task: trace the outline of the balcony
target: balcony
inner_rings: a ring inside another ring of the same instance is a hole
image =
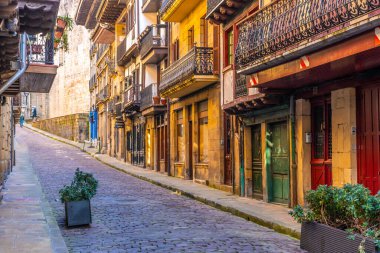
[[[122,12],[126,5],[125,1],[115,0],[102,0],[99,9],[97,13],[96,19],[98,23],[103,23],[114,24]]]
[[[251,4],[252,0],[246,1],[240,1],[216,0],[208,0],[207,3],[207,11],[206,18],[217,24],[224,23],[229,20],[240,10],[244,9],[244,6],[247,6]]]
[[[139,111],[140,107],[140,99],[141,85],[130,85],[132,86],[128,87],[124,93],[124,107],[125,111],[128,115],[133,113]]]
[[[109,88],[110,87],[106,86],[102,89],[101,89],[99,93],[97,94],[96,99],[96,104],[102,103],[106,101],[109,97]]]
[[[120,44],[118,45],[117,50],[117,63],[119,66],[123,66],[124,65],[132,59],[132,58],[137,56],[138,50],[137,44],[134,39],[133,41],[131,38],[131,36],[126,36]],[[133,28],[129,35],[134,34],[134,28]]]
[[[159,0],[143,0],[142,11],[144,13],[154,13],[158,11],[160,7],[161,1]]]
[[[20,79],[20,92],[29,92],[48,93],[50,90],[57,72],[57,67],[59,66],[54,65],[54,34],[55,33],[51,32],[44,36],[40,34],[38,35],[30,35],[27,47],[28,53],[30,56],[30,63],[24,75]]]
[[[248,91],[247,87],[246,76],[241,75],[237,75],[235,83],[235,99],[246,96],[248,95]]]
[[[162,112],[166,110],[166,108],[164,104],[162,104],[161,99],[158,95],[158,85],[155,83],[148,86],[141,91],[141,107],[142,115],[154,115],[158,113]]]
[[[96,86],[97,78],[96,80],[96,75],[94,75],[96,74],[92,75],[89,81],[89,89],[90,91],[94,90],[94,89]]]
[[[164,58],[165,58],[168,52],[167,41],[166,37],[167,33],[167,25],[153,25],[147,27],[142,33],[139,38],[140,52],[141,58],[144,64],[156,64],[160,62]]]
[[[214,70],[213,59],[213,49],[204,47],[195,47],[186,54],[186,55],[175,62],[162,72],[160,90],[162,97],[177,98],[190,94],[218,81],[219,79],[217,75],[214,75],[213,68]]]
[[[88,29],[94,29],[96,25],[96,14],[102,1],[103,0],[80,0],[76,11],[75,20],[76,24],[84,26]]]
[[[181,22],[185,17],[189,15],[192,10],[202,1],[200,0],[163,0],[159,13],[161,17],[162,20],[166,22]]]
[[[298,58],[302,56],[342,41],[372,29],[379,25],[378,21],[373,23],[370,17],[378,14],[380,7],[380,1],[364,0],[360,1],[352,0],[330,0],[327,5],[324,1],[316,0],[294,1],[282,0],[278,0],[267,6],[243,20],[238,26],[239,33],[236,54],[236,62],[238,73],[247,74],[252,74]]]
[[[105,53],[109,48],[109,45],[107,44],[98,44],[97,46],[96,55],[97,59],[96,57],[97,61],[98,61],[102,58]]]

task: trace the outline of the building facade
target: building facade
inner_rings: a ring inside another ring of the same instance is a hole
[[[234,147],[234,160],[231,164],[240,180],[235,182],[239,185],[241,195],[292,206],[298,203],[303,204],[305,192],[323,184],[341,186],[346,183],[362,183],[375,194],[380,188],[379,142],[379,86],[377,71],[379,64],[377,54],[379,43],[379,3],[372,1],[312,1],[257,1],[230,5],[229,1],[218,1],[208,0],[208,18],[212,23],[220,24],[223,40],[221,57],[225,57],[222,78],[222,107],[234,123],[236,136],[231,136],[231,143],[240,143]]]

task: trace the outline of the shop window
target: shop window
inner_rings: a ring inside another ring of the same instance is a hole
[[[208,133],[209,135],[208,128],[208,100],[201,102],[198,104],[199,116],[199,162],[204,163],[208,162],[208,140],[209,138]]]
[[[183,110],[179,110],[178,112],[177,110],[177,126],[176,130],[177,140],[177,161],[180,162],[184,162],[185,158],[185,142],[184,138],[185,138],[184,132],[183,117]]]

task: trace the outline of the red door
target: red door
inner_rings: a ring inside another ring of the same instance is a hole
[[[332,185],[332,145],[331,122],[331,105],[330,98],[319,98],[312,101],[312,156],[311,165],[312,189],[316,189],[320,185]]]
[[[357,133],[358,149],[358,182],[371,190],[372,194],[376,194],[380,189],[380,114],[380,89],[379,84],[358,89],[357,118],[358,129]]]

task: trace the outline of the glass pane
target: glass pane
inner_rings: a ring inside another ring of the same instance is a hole
[[[208,162],[208,118],[207,117],[199,119],[199,161],[202,162]]]
[[[324,112],[322,104],[321,106],[317,106],[313,108],[313,141],[314,145],[313,146],[314,150],[313,155],[314,153],[314,158],[319,159],[323,159],[324,157],[324,143],[325,145],[324,136],[324,124],[325,126],[324,119]]]

